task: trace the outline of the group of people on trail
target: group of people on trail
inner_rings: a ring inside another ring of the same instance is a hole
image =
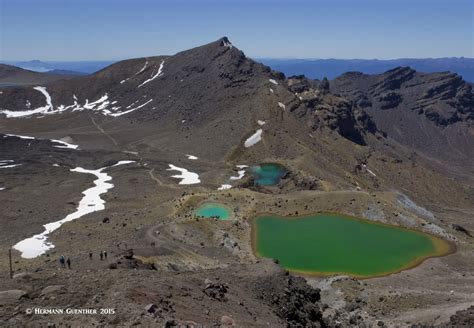
[[[107,259],[107,251],[103,251],[101,250],[99,254],[100,260],[104,260]],[[93,256],[93,252],[91,251],[89,251],[89,259],[92,260]]]
[[[66,268],[66,264],[68,268],[71,269],[71,260],[69,256],[67,257],[66,257],[63,255],[61,255],[59,259],[60,264],[62,268]],[[99,257],[101,261],[107,259],[107,251],[103,250],[102,249],[99,253]],[[93,252],[91,251],[89,251],[89,259],[92,260],[93,258]]]
[[[61,255],[59,259],[60,263],[62,268],[66,268],[66,263],[69,270],[70,268],[71,270],[71,262],[70,257],[67,257],[67,260],[66,257],[63,255]]]

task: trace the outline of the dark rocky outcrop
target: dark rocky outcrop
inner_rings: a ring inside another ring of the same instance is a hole
[[[322,317],[322,313],[319,306],[320,296],[320,289],[314,289],[307,284],[304,278],[288,276],[281,285],[276,288],[273,280],[265,280],[259,281],[255,291],[262,300],[273,308],[275,313],[291,327],[325,327]]]
[[[468,230],[464,227],[460,225],[456,224],[451,224],[451,227],[455,230],[463,233],[470,237],[472,237],[472,236],[469,230]]]
[[[408,67],[399,67],[378,75],[371,75],[347,73],[331,82],[331,90],[342,94],[352,100],[357,104],[363,99],[367,99],[368,102],[372,103],[372,107],[383,109],[391,109],[399,107],[403,110],[410,110],[424,116],[438,125],[445,126],[460,121],[472,121],[474,117],[474,97],[471,85],[463,80],[459,75],[447,72],[437,73],[420,73]],[[361,102],[363,107],[367,102]]]
[[[448,72],[432,73],[424,73],[418,72],[408,67],[398,67],[382,74],[370,75],[359,73],[345,73],[329,83],[331,92],[339,94],[352,102],[355,108],[364,109],[375,123],[378,129],[386,133],[389,137],[422,153],[427,153],[431,157],[451,161],[455,160],[462,165],[474,156],[471,137],[474,120],[474,93],[472,89],[472,85],[464,81],[459,75]],[[446,149],[456,150],[447,152]]]
[[[393,92],[387,92],[389,93],[384,93],[379,96],[378,100],[380,103],[380,108],[383,109],[389,109],[397,107],[402,101],[402,97],[399,93]]]
[[[472,306],[464,310],[458,311],[453,315],[450,317],[450,321],[446,324],[442,326],[448,328],[474,327],[474,306]]]
[[[214,282],[208,279],[207,278],[204,282],[205,286],[203,290],[203,293],[208,296],[208,297],[218,301],[223,302],[227,301],[227,299],[226,294],[228,290],[228,286],[227,285],[222,283]]]
[[[355,107],[350,101],[336,94],[330,93],[330,84],[328,80],[324,78],[321,82],[309,80],[302,76],[289,78],[288,83],[289,90],[294,92],[305,106],[304,108],[297,108],[297,115],[301,117],[310,117],[309,123],[314,130],[323,127],[328,127],[347,139],[364,146],[366,143],[364,136],[367,133],[376,133],[377,129],[375,124],[363,109]]]

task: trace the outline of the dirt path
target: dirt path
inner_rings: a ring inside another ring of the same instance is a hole
[[[115,146],[118,146],[118,142],[109,134],[97,123],[91,115],[88,115],[91,120],[91,121],[93,124],[97,129],[100,132],[114,143]]]
[[[155,169],[156,168],[152,168],[152,169],[148,171],[150,178],[156,182],[161,186],[163,186],[164,185],[161,180],[158,179],[153,173]]]

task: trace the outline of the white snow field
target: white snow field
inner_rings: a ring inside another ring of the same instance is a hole
[[[246,140],[244,144],[245,147],[248,148],[254,145],[260,141],[262,137],[263,130],[262,129],[258,129],[255,133]]]
[[[182,185],[197,184],[201,182],[197,173],[191,172],[186,169],[178,167],[172,164],[169,164],[169,168],[166,170],[171,171],[178,171],[182,174],[170,176],[182,180],[178,183]]]

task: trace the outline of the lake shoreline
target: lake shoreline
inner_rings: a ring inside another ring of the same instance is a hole
[[[332,272],[320,271],[310,271],[300,270],[282,267],[292,273],[295,274],[308,277],[326,277],[338,275],[345,275],[359,279],[367,279],[387,276],[411,269],[418,266],[430,258],[434,258],[447,256],[456,253],[457,249],[456,244],[432,233],[424,232],[410,227],[406,227],[379,222],[342,213],[332,212],[318,212],[302,215],[295,215],[283,216],[277,215],[267,212],[260,212],[249,219],[251,224],[251,245],[254,255],[258,258],[266,258],[258,251],[257,246],[258,239],[257,234],[257,220],[262,217],[269,216],[284,220],[291,220],[308,218],[314,216],[336,216],[364,223],[405,231],[409,231],[429,238],[433,245],[434,249],[434,254],[428,256],[424,255],[416,258],[406,264],[397,270],[392,270],[378,274],[370,275],[361,275],[348,272],[336,271]]]

